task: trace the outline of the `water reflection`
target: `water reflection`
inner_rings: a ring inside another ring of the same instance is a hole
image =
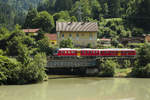
[[[64,79],[51,79],[47,82],[42,83],[38,84],[29,85],[17,86],[1,86],[0,89],[0,100],[150,100],[150,79],[122,79],[120,78],[116,79],[112,79],[102,78],[104,79],[98,78],[66,78]]]

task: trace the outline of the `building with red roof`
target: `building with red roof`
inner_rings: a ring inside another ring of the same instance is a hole
[[[56,45],[57,43],[57,34],[52,34],[46,33],[45,36],[48,37],[49,40],[52,45]]]
[[[32,33],[33,35],[37,35],[39,30],[41,29],[23,29],[23,32],[28,33]]]

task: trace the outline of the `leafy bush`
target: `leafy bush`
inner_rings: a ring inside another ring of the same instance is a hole
[[[107,61],[102,60],[100,62],[99,60],[99,65],[98,63],[100,72],[99,75],[102,76],[106,77],[110,77],[114,76],[115,72],[115,69],[117,65],[117,63],[111,60],[105,60]]]
[[[36,56],[32,59],[29,58],[27,62],[28,63],[22,64],[15,59],[13,58],[9,58],[4,56],[0,56],[0,84],[23,84],[37,82],[43,81],[46,78],[45,67],[47,63],[46,59],[46,55],[44,54],[38,53],[40,54],[34,55]]]
[[[46,37],[42,39],[37,41],[37,46],[38,50],[36,51],[40,52],[44,52],[48,55],[52,54],[52,49],[50,47],[50,43],[48,39],[48,37],[47,39]]]
[[[71,39],[66,39],[68,40],[62,40],[60,43],[60,48],[73,48],[73,43]]]
[[[36,55],[35,56],[31,61],[30,59],[29,63],[25,66],[23,66],[22,72],[20,76],[22,76],[22,78],[20,80],[21,84],[28,83],[38,82],[42,81],[46,78],[45,67],[47,63],[46,56],[45,54],[41,53],[40,53]]]
[[[139,48],[145,45],[143,44],[145,43],[128,43],[128,45],[127,46],[131,48]]]
[[[90,43],[88,43],[87,46],[87,48],[92,48],[92,44]]]
[[[27,35],[21,31],[19,26],[15,26],[17,27],[11,32],[7,38],[1,38],[0,43],[0,84],[23,84],[37,82],[44,80],[46,76],[45,69],[46,64],[47,64],[46,60],[46,56],[44,53],[47,53],[47,51],[51,51],[48,48],[49,47],[48,44],[47,40],[39,40],[38,42],[33,38]],[[43,44],[46,48],[42,47],[42,43]],[[43,53],[39,53],[40,52],[45,52]],[[5,56],[2,55],[7,55]],[[4,51],[6,52],[3,52]],[[9,58],[10,57],[12,58]]]
[[[21,67],[22,67],[21,63],[19,63],[16,59],[10,58],[4,56],[0,56],[0,77],[1,75],[0,80],[0,84],[13,84],[17,82],[19,82],[19,75],[21,71]]]
[[[144,67],[139,67],[141,68],[134,67],[132,73],[133,76],[138,77],[143,77],[150,78],[150,63],[148,64]]]
[[[132,75],[136,77],[150,77],[150,51],[149,53],[150,49],[150,44],[144,44],[144,46],[143,46],[139,49],[137,59],[138,59],[136,63],[136,65],[133,69],[132,71]]]
[[[0,49],[0,55],[3,55],[3,50]]]

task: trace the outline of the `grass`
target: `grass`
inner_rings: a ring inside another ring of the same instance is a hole
[[[130,74],[132,70],[132,68],[116,68],[114,77],[129,77]]]

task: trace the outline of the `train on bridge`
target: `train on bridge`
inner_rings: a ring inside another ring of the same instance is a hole
[[[52,54],[56,57],[132,57],[136,56],[136,50],[132,49],[75,49],[67,48],[64,48],[60,49],[54,50],[56,51]]]

